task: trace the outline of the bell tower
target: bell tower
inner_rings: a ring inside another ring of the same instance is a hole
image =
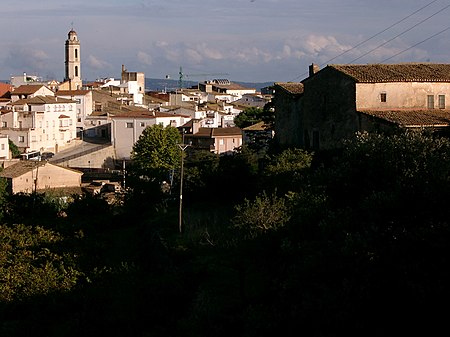
[[[81,88],[82,84],[81,77],[81,70],[80,47],[80,42],[78,39],[77,33],[72,29],[68,34],[68,38],[65,43],[65,77],[64,81],[69,83],[70,89],[74,90]]]

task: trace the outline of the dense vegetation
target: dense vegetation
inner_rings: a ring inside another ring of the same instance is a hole
[[[362,134],[347,142],[342,150],[334,153],[311,153],[296,149],[258,154],[243,148],[232,156],[219,157],[209,153],[193,153],[185,158],[184,233],[178,233],[178,189],[162,190],[159,180],[141,176],[146,163],[138,165],[128,178],[129,191],[114,205],[98,197],[76,197],[66,203],[41,194],[9,196],[0,183],[0,336],[226,336],[383,336],[415,334],[430,335],[446,327],[446,304],[449,297],[450,201],[450,140],[415,133],[390,136]],[[174,163],[175,176],[174,183],[180,180]]]

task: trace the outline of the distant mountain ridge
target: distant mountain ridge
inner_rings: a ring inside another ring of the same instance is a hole
[[[146,90],[155,91],[172,91],[178,89],[179,81],[174,79],[161,79],[145,78],[145,86]],[[274,82],[247,82],[231,81],[241,85],[248,88],[254,88],[258,91],[265,87],[270,86],[274,84]],[[183,88],[190,88],[198,85],[199,81],[183,80]]]

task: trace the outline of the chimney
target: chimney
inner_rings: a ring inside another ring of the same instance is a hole
[[[310,77],[317,73],[320,69],[319,65],[318,65],[314,63],[312,63],[309,67],[309,77]]]

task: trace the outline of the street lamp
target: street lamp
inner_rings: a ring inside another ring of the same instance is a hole
[[[190,144],[184,144],[184,131],[183,134],[182,139],[183,143],[178,145],[182,152],[181,155],[181,160],[180,181],[180,186],[179,207],[179,231],[181,234],[182,230],[182,209],[183,189],[183,185],[184,165],[184,152],[189,145],[190,147]]]

